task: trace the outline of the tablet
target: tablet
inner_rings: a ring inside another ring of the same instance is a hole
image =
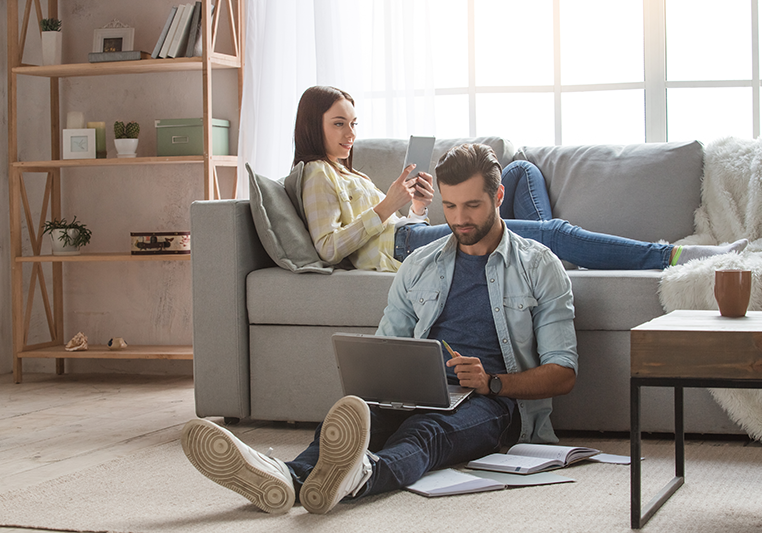
[[[416,163],[416,167],[407,179],[411,179],[417,176],[419,172],[430,173],[431,162],[435,140],[435,137],[428,137],[410,136],[403,169],[412,163]]]

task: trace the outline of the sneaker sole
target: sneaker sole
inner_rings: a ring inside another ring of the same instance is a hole
[[[246,461],[241,452],[231,438],[213,423],[202,419],[189,421],[183,430],[182,445],[185,454],[196,469],[208,478],[222,486],[242,495],[263,511],[270,513],[285,513],[292,507],[294,502],[294,492],[280,479],[255,467]]]
[[[300,490],[300,500],[304,508],[311,513],[324,514],[331,510],[341,498],[337,494],[343,481],[362,459],[368,446],[370,422],[370,417],[367,405],[361,398],[350,396],[344,398],[333,407],[326,417],[321,430],[319,460]]]

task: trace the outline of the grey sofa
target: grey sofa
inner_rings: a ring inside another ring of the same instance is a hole
[[[247,200],[195,201],[191,208],[195,394],[197,415],[235,419],[319,421],[342,394],[329,338],[336,331],[374,334],[386,303],[386,294],[395,274],[337,269],[329,274],[291,272],[274,264],[259,241]],[[699,204],[704,150],[699,142],[568,147],[523,147],[518,149],[500,138],[478,139],[494,146],[503,165],[514,159],[527,159],[538,165],[546,179],[554,214],[584,228],[649,241],[663,239],[671,242],[693,233],[693,212]],[[574,292],[580,368],[576,388],[568,395],[554,399],[553,426],[561,430],[629,431],[629,329],[664,313],[658,298],[660,271],[601,271],[577,269],[567,264]],[[355,167],[371,176],[383,191],[399,175],[407,142],[399,140],[364,140],[355,143]],[[704,389],[687,389],[686,393],[685,424],[687,433],[742,433]],[[643,431],[666,432],[673,430],[672,396],[668,389],[646,389],[643,398]],[[434,163],[448,147],[469,139],[437,140]],[[437,197],[429,211],[432,224],[445,222]]]

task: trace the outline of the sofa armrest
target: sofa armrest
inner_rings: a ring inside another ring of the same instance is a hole
[[[191,204],[193,319],[194,383],[196,412],[199,417],[214,416],[244,418],[250,415],[249,340],[249,328],[246,304],[246,277],[252,270],[275,266],[259,241],[253,222],[248,200],[221,200],[217,201],[196,201]]]

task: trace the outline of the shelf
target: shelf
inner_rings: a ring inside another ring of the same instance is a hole
[[[63,345],[22,351],[17,356],[21,358],[55,358],[78,359],[161,359],[182,360],[193,360],[193,346],[177,345],[130,345],[121,350],[111,350],[105,345],[90,345],[87,351],[68,352]]]
[[[204,156],[199,155],[195,156],[166,156],[123,158],[85,159],[75,159],[40,161],[25,161],[13,162],[12,166],[29,172],[34,171],[44,171],[48,169],[57,168],[91,167],[108,166],[151,165],[174,164],[204,164]],[[212,156],[209,161],[216,166],[236,167],[238,163],[238,156]]]
[[[129,61],[69,64],[41,66],[33,65],[21,65],[12,69],[13,74],[43,77],[74,77],[131,74],[194,71],[202,70],[203,60],[200,56],[190,58],[156,59],[149,59]],[[240,62],[237,58],[224,54],[214,53],[211,58],[212,67],[229,69],[240,68]]]
[[[142,255],[135,255],[128,253],[84,253],[79,255],[67,256],[42,255],[30,256],[20,256],[15,258],[15,262],[28,263],[55,262],[107,262],[130,261],[186,261],[190,260],[190,254],[164,254]]]

